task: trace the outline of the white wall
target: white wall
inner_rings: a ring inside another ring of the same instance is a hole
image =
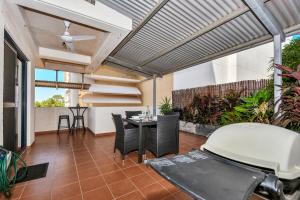
[[[270,74],[271,73],[268,69],[270,65],[270,62],[274,55],[273,48],[273,42],[261,46],[237,53],[237,81],[244,80],[254,80],[263,79],[267,78]]]
[[[221,58],[211,61],[215,78],[215,84],[222,84],[226,83],[235,82],[236,80],[237,69],[236,68],[236,54],[232,54],[232,55]],[[211,84],[206,84],[209,85]]]
[[[177,90],[189,88],[198,87],[215,84],[216,82],[212,62],[208,62],[203,64],[192,67],[173,73],[173,90]]]
[[[0,65],[0,76],[3,76],[3,72],[4,64],[3,66],[4,34],[4,28],[10,35],[14,41],[30,61],[27,63],[28,67],[28,78],[27,76],[28,84],[27,93],[28,97],[27,100],[28,104],[27,113],[27,122],[28,120],[27,129],[27,145],[31,145],[34,140],[34,112],[33,108],[34,92],[34,71],[35,61],[37,61],[36,54],[37,56],[37,48],[34,43],[26,27],[24,26],[25,24],[23,17],[19,9],[16,5],[10,1],[6,0],[1,0],[0,3]],[[3,108],[3,82],[1,82],[0,85],[0,107]],[[0,145],[3,144],[3,126],[0,122]],[[3,111],[1,108],[0,115],[0,119],[2,123],[3,120]],[[1,80],[3,81],[3,77]]]
[[[50,131],[57,130],[58,125],[59,115],[69,115],[70,121],[70,125],[72,125],[73,117],[71,116],[73,116],[69,108],[65,107],[53,107],[49,108],[35,108],[35,130],[33,131],[37,132]],[[85,126],[88,127],[88,110],[87,110],[84,115],[85,119]],[[67,126],[66,120],[63,120],[62,126]]]
[[[117,114],[122,114],[123,117],[125,117],[125,111],[137,111],[139,110],[146,111],[146,107],[92,107],[88,109],[88,126],[90,130],[97,134],[112,132],[115,132],[115,127],[112,118],[111,113]]]

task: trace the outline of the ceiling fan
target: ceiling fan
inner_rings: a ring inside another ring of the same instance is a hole
[[[69,33],[69,29],[71,24],[71,22],[67,20],[64,20],[65,29],[65,33],[64,31],[63,35],[58,35],[61,39],[63,42],[63,46],[69,50],[73,51],[75,50],[73,42],[81,41],[94,40],[96,39],[96,36],[94,35],[72,35]]]

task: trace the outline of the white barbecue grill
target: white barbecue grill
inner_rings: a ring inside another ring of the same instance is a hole
[[[264,169],[273,173],[283,182],[286,192],[290,193],[294,193],[299,190],[300,182],[300,137],[299,133],[283,128],[276,126],[257,123],[239,123],[237,124],[227,125],[216,130],[208,139],[206,143],[202,145],[201,150],[206,150],[215,154],[231,160]],[[293,197],[293,199],[299,199],[299,197]]]
[[[150,160],[147,163],[156,171],[165,178],[190,195],[195,199],[208,200],[214,200],[218,199],[227,200],[248,200],[254,192],[268,199],[275,200],[300,200],[300,134],[280,127],[270,125],[255,123],[239,123],[222,127],[216,130],[208,139],[206,143],[202,145],[201,150],[193,150],[185,154],[179,155],[169,158],[162,158]]]

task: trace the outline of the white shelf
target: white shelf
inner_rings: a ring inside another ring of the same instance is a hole
[[[108,76],[100,75],[91,74],[89,75],[85,75],[86,78],[89,78],[94,80],[107,81],[115,82],[130,83],[139,83],[140,81],[141,80],[126,78],[116,77],[112,76]]]
[[[98,93],[105,94],[112,94],[129,95],[141,95],[141,91],[137,88],[136,87],[122,86],[111,85],[99,84],[92,84],[89,89],[88,92]]]
[[[140,104],[142,103],[140,99],[138,98],[115,97],[98,97],[94,96],[92,97],[83,97],[83,99],[82,99],[84,103],[98,103],[105,104],[103,103],[110,104]]]

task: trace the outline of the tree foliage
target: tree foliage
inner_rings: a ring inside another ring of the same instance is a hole
[[[293,40],[288,44],[284,46],[282,53],[282,63],[283,65],[288,67],[294,70],[297,70],[297,66],[300,62],[300,39],[296,39],[294,40]]]
[[[52,96],[52,97],[42,101],[36,101],[35,104],[36,107],[63,107],[65,106],[64,97],[61,95],[56,95]]]

